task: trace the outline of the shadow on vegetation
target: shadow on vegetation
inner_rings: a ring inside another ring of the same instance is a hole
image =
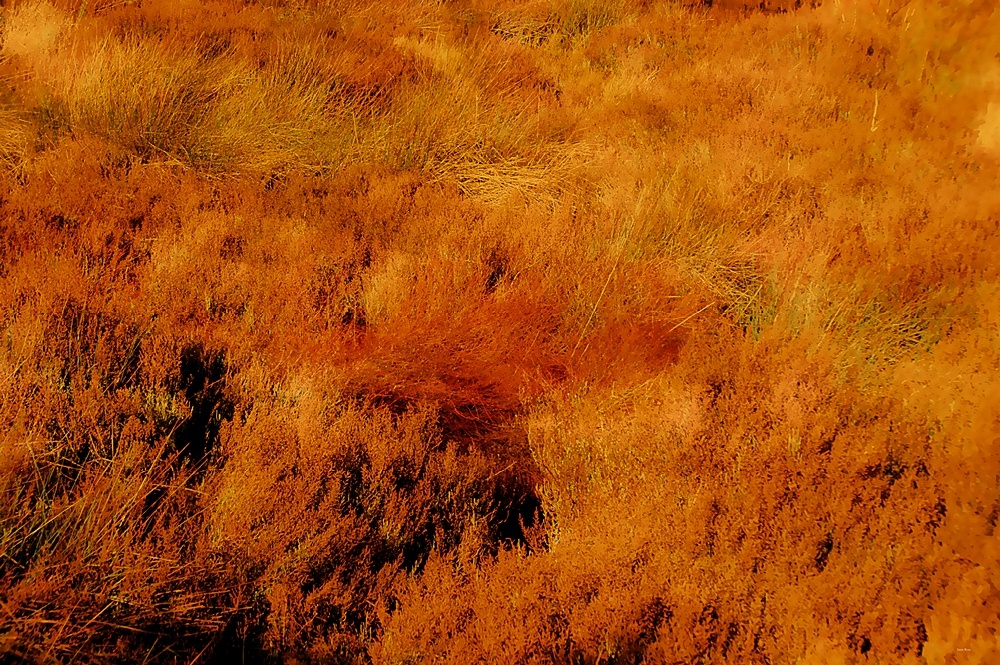
[[[182,393],[190,406],[191,413],[176,429],[174,438],[176,446],[189,461],[196,464],[204,461],[216,442],[221,422],[233,418],[234,404],[225,392],[226,353],[220,350],[207,350],[202,345],[193,344],[184,348],[180,355],[178,391]]]
[[[323,634],[341,646],[328,646],[320,662],[368,663],[367,648],[359,636],[381,632],[380,620],[371,610],[371,599],[381,596],[381,580],[396,573],[419,577],[432,554],[454,556],[464,545],[472,545],[476,560],[493,558],[507,548],[530,552],[545,548],[544,519],[537,487],[541,475],[528,449],[527,436],[516,407],[498,406],[499,399],[480,387],[482,399],[442,404],[391,391],[374,391],[370,388],[354,390],[346,408],[368,414],[387,414],[401,431],[406,420],[430,412],[427,435],[431,446],[422,452],[388,449],[389,460],[378,460],[386,451],[374,451],[359,439],[330,460],[331,469],[309,502],[303,521],[325,511],[320,523],[354,524],[351,536],[333,536],[350,544],[317,553],[290,581],[313,612],[298,619],[302,634]],[[300,657],[305,662],[317,661],[315,654],[298,653],[299,644],[275,643],[275,627],[282,613],[268,593],[257,592],[226,627],[212,650],[212,662],[277,663]],[[209,454],[218,430],[219,414],[232,414],[232,404],[225,399],[224,356],[187,349],[182,373],[194,411],[185,440],[189,451]],[[396,601],[392,593],[382,597],[391,614]],[[265,590],[270,582],[254,581],[250,586]],[[295,546],[306,548],[309,536],[302,535]],[[384,525],[406,525],[395,531]],[[408,506],[401,516],[398,506]]]
[[[436,428],[440,433],[440,449],[454,446],[460,457],[476,453],[486,455],[495,471],[483,482],[481,499],[487,506],[485,540],[486,552],[493,557],[504,547],[522,547],[529,551],[535,546],[527,536],[527,531],[542,526],[544,520],[536,487],[540,479],[540,472],[528,446],[526,431],[519,424],[520,414],[516,408],[494,404],[488,395],[481,401],[460,401],[438,406]],[[382,393],[374,396],[360,394],[355,397],[357,403],[372,408],[385,408],[398,417],[418,407],[418,402],[408,396]],[[415,545],[416,561],[424,561],[435,543],[432,532],[423,542]],[[456,533],[453,538],[446,539],[457,545],[460,534]]]

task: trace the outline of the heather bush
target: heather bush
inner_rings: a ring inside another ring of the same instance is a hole
[[[0,119],[0,662],[628,663],[801,662],[993,663],[999,653],[996,524],[1000,512],[998,291],[1000,70],[994,56],[1000,16],[988,1],[854,0],[785,3],[541,0],[534,2],[25,2],[2,8]]]

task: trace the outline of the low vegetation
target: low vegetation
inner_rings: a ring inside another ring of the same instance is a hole
[[[989,0],[827,0],[810,3],[654,0],[431,1],[25,0],[2,8],[0,84],[0,662],[661,663],[992,663],[1000,653],[1000,534],[1000,41],[1000,12]]]

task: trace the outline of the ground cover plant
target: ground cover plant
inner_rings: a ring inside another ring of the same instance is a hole
[[[989,0],[824,0],[820,2],[633,0],[260,0],[31,0],[4,3],[0,59],[0,663],[116,663],[1000,663],[1000,90],[1000,10]]]

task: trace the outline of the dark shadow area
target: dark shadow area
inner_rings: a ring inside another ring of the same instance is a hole
[[[234,417],[234,402],[227,396],[225,387],[226,357],[223,351],[206,350],[203,346],[195,344],[184,347],[180,356],[178,384],[175,391],[182,393],[191,408],[190,416],[178,425],[174,433],[174,440],[177,448],[187,460],[197,464],[204,461],[215,445],[221,423]]]
[[[479,495],[473,498],[485,504],[486,541],[487,552],[493,557],[502,548],[519,547],[530,550],[536,545],[529,541],[526,531],[543,527],[544,518],[537,488],[541,474],[531,455],[526,433],[519,422],[520,414],[516,409],[498,404],[498,400],[485,399],[481,402],[462,401],[438,406],[436,426],[441,435],[441,449],[453,447],[464,457],[478,452],[490,460],[493,470],[489,477],[480,479]],[[358,393],[354,402],[361,408],[384,408],[398,418],[418,405],[417,400],[399,394],[381,393],[374,396]],[[457,546],[460,534],[442,533],[431,524],[422,543],[413,543],[406,558],[410,563],[408,569],[423,561],[434,545],[435,536]],[[405,490],[414,483],[414,473],[399,473],[398,488]],[[346,496],[354,495],[358,491],[344,487]]]

